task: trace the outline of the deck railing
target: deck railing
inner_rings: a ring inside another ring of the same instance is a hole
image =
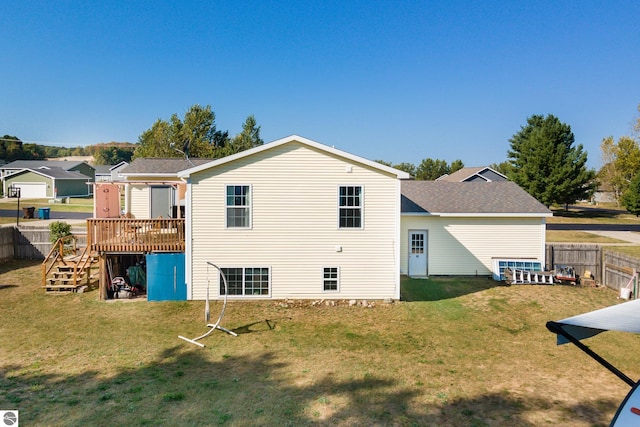
[[[87,239],[90,250],[96,252],[147,252],[170,251],[181,252],[185,250],[185,219],[130,219],[126,218],[120,219],[94,219],[87,219]]]

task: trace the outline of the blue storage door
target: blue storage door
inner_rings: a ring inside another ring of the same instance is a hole
[[[150,254],[146,256],[147,270],[147,300],[152,301],[186,300],[187,292],[185,278],[185,258],[183,253],[172,253],[170,254]]]

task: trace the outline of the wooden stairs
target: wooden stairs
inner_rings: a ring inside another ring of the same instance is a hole
[[[42,265],[42,286],[47,293],[63,293],[76,292],[84,286],[88,286],[97,276],[97,271],[94,273],[92,269],[97,262],[97,256],[89,252],[87,247],[81,248],[77,246],[77,239],[73,236],[67,236],[60,239],[54,244],[52,249],[45,259]]]
[[[82,286],[88,286],[91,282],[91,280],[97,278],[92,275],[92,267],[96,260],[74,259],[66,259],[65,262],[59,262],[50,272],[46,278],[44,287],[47,292],[76,292]]]

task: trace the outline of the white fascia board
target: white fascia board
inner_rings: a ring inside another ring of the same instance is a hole
[[[178,176],[182,178],[188,177],[192,174],[246,157],[292,142],[297,142],[337,156],[345,158],[394,175],[400,179],[411,179],[410,174],[370,160],[354,155],[297,135],[292,135],[287,137],[247,150],[179,172]]]

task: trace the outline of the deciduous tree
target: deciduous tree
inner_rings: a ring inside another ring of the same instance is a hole
[[[206,158],[217,158],[232,154],[262,143],[259,135],[260,129],[253,116],[249,116],[243,127],[243,131],[231,141],[228,135],[228,131],[221,131],[216,128],[214,113],[209,105],[203,107],[196,104],[189,109],[182,120],[174,113],[168,121],[159,119],[147,130],[141,134],[133,157],[178,157],[182,156]],[[237,141],[237,146],[233,143]]]
[[[621,195],[624,194],[630,183],[640,169],[640,148],[636,140],[627,136],[619,137],[617,144],[611,136],[603,139],[601,146],[603,165],[598,174],[601,189],[607,191],[612,191],[616,200],[620,202]]]
[[[444,175],[453,173],[465,166],[461,160],[455,160],[449,165],[445,160],[426,158],[421,161],[416,170],[415,178],[419,180],[434,180]]]

